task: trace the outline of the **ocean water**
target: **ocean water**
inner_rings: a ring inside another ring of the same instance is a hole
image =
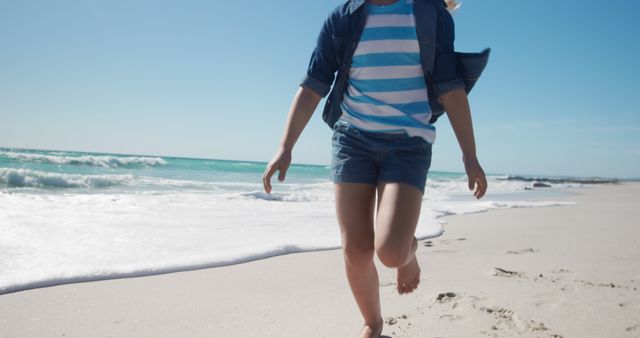
[[[0,148],[0,294],[38,287],[74,282],[154,274],[234,264],[282,254],[340,248],[340,236],[333,205],[333,186],[328,177],[328,166],[294,165],[289,169],[285,184],[275,180],[272,194],[263,193],[261,179],[266,163],[215,160]],[[421,215],[416,234],[419,239],[440,236],[444,230],[442,216],[485,211],[496,208],[552,206],[571,204],[552,200],[567,187],[579,187],[594,182],[555,178],[537,178],[503,175],[488,175],[490,191],[482,201],[474,200],[466,187],[466,178],[462,173],[430,172]],[[533,189],[535,182],[546,182],[551,188]]]

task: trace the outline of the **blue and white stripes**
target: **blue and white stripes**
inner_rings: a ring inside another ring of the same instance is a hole
[[[349,75],[349,85],[342,104],[343,113],[340,119],[360,129],[371,131],[390,132],[406,131],[410,136],[420,136],[430,143],[435,142],[435,128],[428,122],[431,116],[424,74],[421,66],[419,45],[417,40],[412,0],[399,0],[395,3],[387,6],[368,5],[368,17],[363,33],[355,52]]]

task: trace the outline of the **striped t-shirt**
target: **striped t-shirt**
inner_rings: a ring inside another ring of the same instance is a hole
[[[366,24],[354,55],[349,75],[348,88],[341,106],[343,113],[339,119],[359,129],[378,132],[405,132],[410,136],[420,136],[429,143],[435,142],[435,127],[429,123],[431,113],[428,101],[427,89],[423,71],[421,67],[419,46],[415,26],[415,20],[413,12],[413,0],[399,0],[394,4],[383,6],[369,4]]]

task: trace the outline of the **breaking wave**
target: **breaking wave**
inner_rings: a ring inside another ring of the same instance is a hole
[[[164,159],[157,157],[144,157],[134,156],[130,157],[110,156],[97,156],[93,155],[75,156],[47,155],[27,153],[9,152],[5,152],[0,155],[11,159],[25,162],[46,163],[61,165],[90,166],[113,168],[139,166],[163,166],[168,164]]]
[[[102,188],[120,185],[125,185],[133,181],[133,175],[91,175],[65,174],[44,172],[26,169],[0,168],[0,184],[15,188],[22,188],[26,187],[33,188]]]

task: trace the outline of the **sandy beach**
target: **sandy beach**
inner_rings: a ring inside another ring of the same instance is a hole
[[[422,269],[421,284],[413,294],[399,296],[395,288],[395,272],[376,261],[380,278],[380,292],[385,323],[384,336],[392,337],[640,337],[640,210],[638,206],[640,183],[625,183],[576,189],[558,200],[577,202],[574,206],[493,210],[483,213],[446,217],[445,233],[437,238],[420,241],[418,256]],[[347,284],[340,249],[280,256],[232,266],[152,276],[63,285],[0,295],[0,337],[355,337],[360,330],[361,318]]]

